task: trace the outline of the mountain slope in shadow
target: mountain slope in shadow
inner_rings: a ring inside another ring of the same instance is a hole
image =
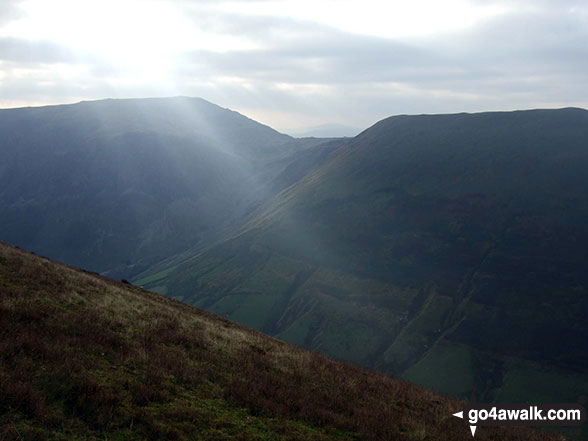
[[[120,277],[130,277],[156,262],[191,248],[198,248],[217,239],[219,235],[274,191],[271,182],[288,164],[287,157],[321,142],[320,140],[296,140],[237,113],[197,98],[178,97],[87,102],[70,105],[0,110],[0,235],[0,239],[68,263]]]
[[[115,440],[169,439],[182,440],[405,440],[420,439],[453,440],[470,439],[469,427],[450,414],[463,408],[463,404],[408,384],[300,349],[224,319],[153,293],[48,260],[0,243],[0,426],[0,439]],[[558,437],[528,430],[484,428],[476,435],[483,440],[550,440]]]
[[[588,234],[588,112],[579,108],[478,114],[403,116],[384,119],[337,150],[324,165],[280,193],[237,234],[171,268],[138,281],[146,286],[163,285],[170,295],[303,346],[415,381],[451,395],[467,397],[475,386],[480,399],[508,401],[535,400],[573,402],[588,391],[588,360],[584,345],[588,339],[588,275],[586,271]]]

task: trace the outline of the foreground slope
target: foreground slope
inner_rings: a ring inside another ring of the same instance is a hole
[[[169,294],[300,345],[387,372],[397,374],[449,394],[466,397],[475,386],[480,399],[508,401],[534,400],[575,401],[588,391],[588,321],[588,275],[586,271],[588,234],[588,112],[579,108],[498,113],[393,117],[379,122],[337,151],[329,162],[275,198],[269,208],[246,225],[239,234],[165,272],[138,282],[165,286]]]
[[[464,405],[410,385],[302,350],[215,316],[158,295],[47,260],[0,243],[0,440],[98,440],[168,439],[179,440],[406,440],[421,439],[450,440],[471,439],[468,427],[450,415]],[[556,437],[529,431],[482,428],[476,436],[482,440],[550,440]]]
[[[251,204],[265,197],[267,184],[284,166],[284,159],[318,140],[296,140],[237,113],[197,98],[176,97],[147,99],[107,100],[58,106],[0,110],[0,239],[71,264],[128,278],[150,264],[215,238],[217,234],[245,213]]]

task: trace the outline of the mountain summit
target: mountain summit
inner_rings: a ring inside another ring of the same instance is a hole
[[[479,399],[509,401],[534,400],[573,401],[588,391],[588,360],[585,349],[588,333],[587,261],[588,225],[588,111],[571,109],[447,115],[400,116],[384,119],[337,150],[326,163],[278,195],[236,235],[180,264],[138,282],[166,287],[168,294],[302,346],[415,381],[447,394],[468,397],[475,384]]]
[[[588,233],[588,112],[578,108],[473,114],[398,116],[385,119],[351,139],[293,139],[241,115],[199,99],[179,98],[108,101],[0,111],[0,238],[60,260],[119,277],[131,278],[138,284],[312,350],[404,378],[449,395],[468,399],[474,390],[478,401],[575,402],[588,392],[588,360],[584,346],[588,338],[588,276],[586,272]]]
[[[69,105],[0,110],[0,239],[62,261],[100,272],[108,271],[128,278],[157,261],[216,238],[217,233],[243,215],[254,202],[265,197],[267,182],[273,177],[270,165],[303,148],[294,139],[237,113],[197,98],[176,97],[85,102]]]

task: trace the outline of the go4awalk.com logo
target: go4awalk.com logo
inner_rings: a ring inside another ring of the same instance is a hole
[[[473,403],[469,405],[462,411],[453,414],[453,416],[464,419],[469,426],[473,437],[478,426],[579,426],[584,422],[586,414],[584,408],[579,404],[564,403],[560,404],[524,404],[520,403],[486,404]]]

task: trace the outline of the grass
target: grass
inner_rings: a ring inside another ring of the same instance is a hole
[[[466,397],[470,395],[471,391],[471,387],[475,384],[474,373],[472,362],[471,349],[465,345],[453,344],[445,342],[435,346],[418,362],[410,367],[403,373],[402,377],[408,380],[448,395]],[[445,375],[440,376],[437,366],[444,366]],[[516,402],[521,395],[505,402]]]
[[[470,439],[468,428],[450,414],[461,409],[463,404],[402,381],[390,378],[292,346],[214,315],[130,285],[112,281],[26,253],[0,243],[0,427],[1,440],[256,440],[411,440],[420,439],[451,440]],[[554,435],[534,431],[483,428],[478,439],[541,440],[559,439]]]
[[[521,396],[522,392],[530,390],[536,393],[529,397],[529,401],[546,402],[552,401],[556,397],[560,397],[569,402],[577,402],[581,396],[588,396],[588,376],[585,374],[572,374],[551,368],[542,367],[536,363],[523,360],[511,359],[508,362],[507,377],[504,382],[504,386],[497,391],[497,400],[506,401],[513,401],[516,396]],[[540,389],[537,385],[541,385]]]
[[[284,331],[278,335],[278,339],[279,338],[292,343],[300,346],[304,346],[307,339],[310,333],[310,329],[315,320],[313,317],[311,311],[301,316]]]
[[[259,329],[262,328],[263,324],[273,305],[274,298],[268,295],[239,293],[239,294],[226,296],[213,305],[208,309],[213,312],[239,322],[247,326]]]
[[[438,384],[442,390],[464,392],[470,379],[478,385],[479,400],[494,396],[502,389],[520,392],[515,401],[524,401],[547,388],[536,382],[533,390],[525,386],[524,375],[509,375],[508,357],[516,357],[559,370],[562,376],[587,372],[588,308],[586,260],[588,191],[585,169],[588,163],[588,112],[575,109],[427,116],[400,116],[381,121],[338,149],[325,163],[260,207],[235,233],[180,264],[157,285],[167,285],[169,294],[207,309],[219,304],[233,319],[314,350],[399,376],[416,363],[420,364],[410,373],[430,385]],[[475,356],[472,362],[443,348],[429,354],[441,338],[453,345],[466,345]],[[266,310],[234,295],[241,292],[265,294],[275,302]],[[313,272],[306,280],[300,277],[309,266]],[[461,384],[455,370],[467,373]]]
[[[150,285],[156,282],[159,282],[165,279],[166,276],[176,269],[176,265],[161,271],[139,279],[134,282],[137,285],[141,286],[146,285]]]
[[[390,346],[384,353],[384,360],[389,363],[394,363],[398,366],[406,367],[411,365],[415,358],[435,340],[438,336],[438,332],[445,315],[447,315],[452,303],[451,298],[437,295],[431,295],[427,300],[418,315],[408,323]]]
[[[572,374],[552,368],[547,368],[529,361],[512,358],[507,361],[508,366],[502,387],[497,390],[496,402],[514,402],[525,393],[529,402],[558,402],[581,403],[586,406],[585,400],[588,395],[588,375],[579,373]],[[588,426],[584,424],[581,426],[562,431],[559,427],[557,431],[574,439],[588,439]]]

